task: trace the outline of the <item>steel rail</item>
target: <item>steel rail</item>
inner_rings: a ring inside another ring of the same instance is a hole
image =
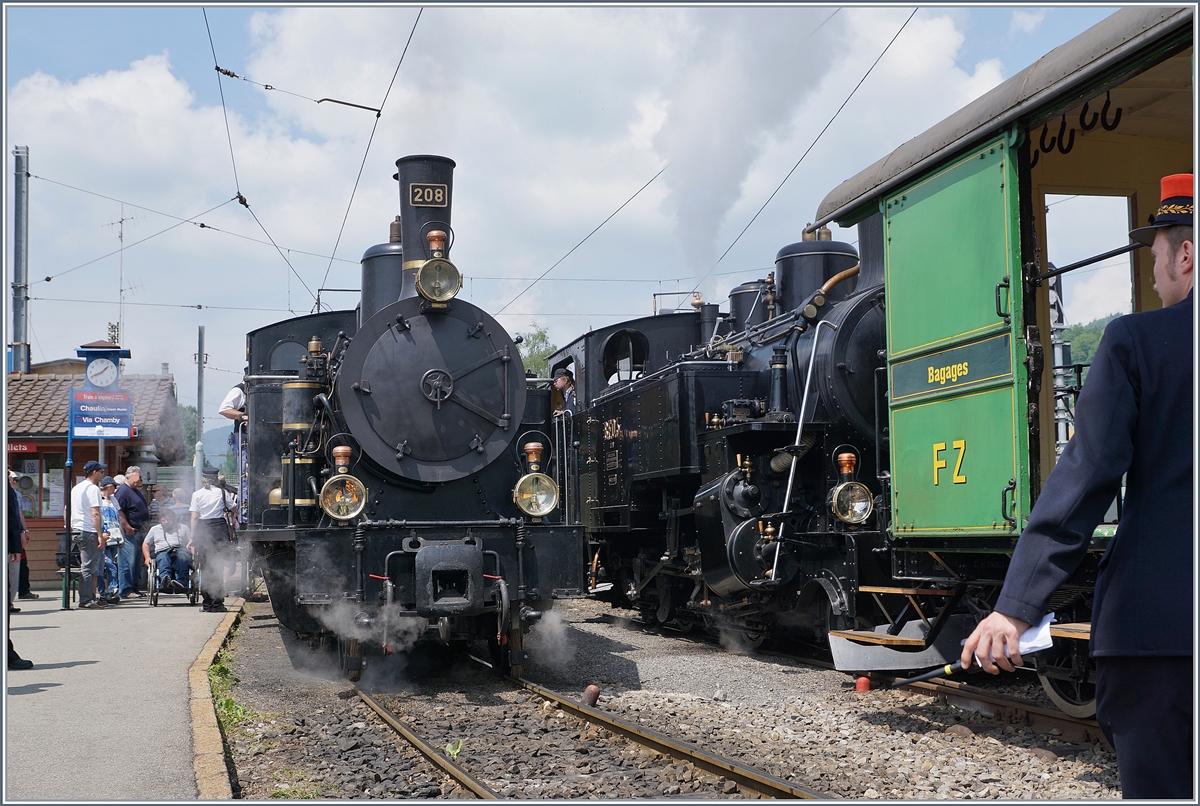
[[[754,791],[765,797],[789,799],[822,799],[826,797],[813,791],[794,786],[788,782],[737,762],[708,752],[688,743],[677,740],[566,698],[527,680],[506,675],[506,679],[556,704],[564,710],[588,722],[598,725],[639,745],[689,763],[711,774],[721,776],[736,783],[742,791]],[[490,668],[491,664],[472,655],[474,661]]]
[[[1010,696],[998,694],[956,680],[937,679],[928,681],[911,683],[896,689],[931,694],[948,701],[955,700],[990,706],[994,709],[991,717],[1011,724],[1021,723],[1042,733],[1056,727],[1062,730],[1064,739],[1082,742],[1099,742],[1109,746],[1097,721],[1093,718],[1074,717],[1059,710]],[[758,650],[756,654],[783,659],[822,669],[837,671],[831,662],[796,654],[772,650]],[[604,614],[604,618],[610,622],[643,628],[659,627],[639,619]],[[867,672],[866,676],[875,683],[890,684],[903,678],[887,672]],[[860,676],[850,672],[838,672],[852,676]]]
[[[1066,739],[1083,742],[1102,742],[1107,748],[1108,742],[1095,718],[1075,717],[1058,710],[1044,707],[1017,698],[996,694],[955,680],[932,680],[908,684],[899,688],[933,695],[948,701],[956,699],[991,706],[995,709],[992,716],[1003,721],[1022,723],[1040,732],[1047,732],[1052,728],[1059,728]],[[870,674],[871,679],[893,682],[899,678],[878,674]]]
[[[480,799],[499,799],[499,795],[480,780],[471,775],[453,761],[427,743],[411,728],[399,719],[389,710],[367,693],[355,686],[354,692],[391,727],[423,755]]]

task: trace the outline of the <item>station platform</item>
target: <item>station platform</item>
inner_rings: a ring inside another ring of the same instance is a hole
[[[21,612],[10,616],[10,636],[17,654],[35,664],[30,670],[6,671],[4,801],[142,801],[226,799],[230,796],[221,740],[208,686],[207,669],[236,621],[244,600],[226,596],[227,613],[204,613],[181,595],[161,595],[158,607],[151,607],[148,598],[130,599],[102,610],[62,609],[61,590],[42,590],[38,599],[17,600]]]

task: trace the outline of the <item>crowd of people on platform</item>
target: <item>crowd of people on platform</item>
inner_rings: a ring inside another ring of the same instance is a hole
[[[105,476],[106,466],[94,460],[84,465],[84,478],[71,489],[71,543],[79,552],[80,567],[79,608],[100,610],[123,601],[145,598],[150,573],[156,574],[157,589],[170,594],[190,591],[190,570],[195,562],[201,566],[201,594],[205,613],[223,610],[223,589],[227,552],[221,550],[228,542],[238,499],[217,474],[205,474],[202,486],[188,500],[184,489],[175,489],[171,498],[160,488],[147,500],[140,467],[128,467],[123,477]]]
[[[122,476],[108,476],[106,465],[92,459],[83,466],[83,479],[70,490],[70,539],[59,554],[72,557],[71,564],[79,574],[78,607],[85,610],[105,609],[125,601],[145,599],[152,572],[159,592],[184,593],[191,591],[193,565],[200,568],[202,611],[224,612],[224,588],[232,554],[228,550],[237,507],[237,497],[216,472],[206,473],[201,487],[189,499],[184,489],[176,487],[170,496],[160,487],[148,499],[140,467],[130,465]],[[28,586],[25,551],[29,538],[15,485],[18,474],[10,470],[8,498],[9,584],[9,617],[21,611],[14,600],[40,598]],[[9,639],[8,669],[29,669],[33,664],[17,653]]]

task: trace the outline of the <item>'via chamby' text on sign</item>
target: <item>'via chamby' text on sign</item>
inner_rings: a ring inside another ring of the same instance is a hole
[[[72,389],[70,405],[71,433],[72,438],[133,438],[133,394],[128,391],[92,391]]]

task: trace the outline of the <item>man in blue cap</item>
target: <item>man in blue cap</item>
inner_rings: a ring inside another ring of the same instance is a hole
[[[553,386],[563,397],[563,406],[553,412],[556,417],[565,412],[575,415],[576,410],[576,401],[574,381],[571,371],[561,367],[553,372]]]
[[[1092,609],[1091,654],[1095,661],[1097,721],[1116,752],[1123,797],[1143,799],[1193,798],[1193,658],[1194,476],[1193,447],[1194,307],[1193,174],[1177,174],[1161,179],[1161,205],[1149,226],[1131,231],[1130,238],[1152,247],[1155,287],[1164,308],[1121,317],[1108,324],[1076,406],[1075,432],[1045,484],[1016,547],[995,609],[966,640],[961,658],[964,670],[975,660],[992,675],[1020,664],[1019,635],[1046,614],[1051,595],[1080,565],[1096,527],[1126,479],[1123,513],[1115,536],[1100,562]]]

